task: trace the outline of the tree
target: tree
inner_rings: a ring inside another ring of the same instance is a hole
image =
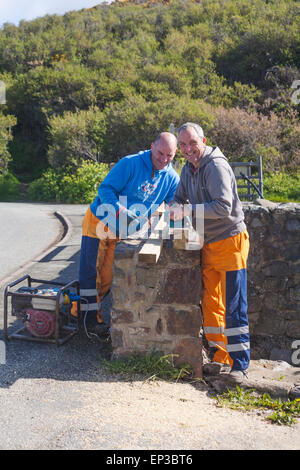
[[[66,160],[76,166],[82,155],[101,153],[101,158],[110,161],[149,145],[154,136],[173,122],[176,126],[188,119],[202,123],[210,130],[214,116],[219,119],[221,110],[224,115],[231,109],[252,113],[247,122],[256,122],[259,130],[268,128],[261,114],[272,122],[271,113],[276,112],[280,133],[276,132],[276,146],[273,137],[264,131],[259,141],[266,149],[273,149],[268,158],[278,161],[276,150],[280,146],[286,158],[282,165],[298,162],[299,128],[297,122],[300,106],[289,102],[292,92],[290,79],[300,67],[299,14],[299,2],[292,0],[239,0],[171,0],[127,0],[123,2],[102,3],[93,8],[70,12],[62,16],[50,15],[30,21],[21,21],[19,27],[6,23],[0,30],[0,70],[7,78],[7,104],[2,114],[16,116],[17,120],[8,148],[13,158],[9,165],[22,181],[33,179],[40,175],[49,164],[48,155],[52,164],[63,164]],[[236,148],[240,155],[250,144],[247,134],[241,127],[238,131],[240,150],[231,142],[228,148]],[[88,112],[96,108],[95,116],[100,116],[100,129],[91,136],[89,131],[98,128]],[[233,111],[229,116],[232,121],[232,128],[239,127],[240,112]],[[84,125],[82,112],[87,112],[88,123]],[[70,128],[77,132],[73,143]],[[229,142],[223,134],[221,141]]]
[[[97,161],[101,158],[103,158],[102,149],[106,126],[104,114],[98,108],[94,107],[87,110],[82,110],[74,113],[70,112],[66,112],[59,116],[53,116],[49,121],[49,139],[50,143],[48,153],[48,160],[52,167],[69,166],[77,167],[85,160],[90,159]]]
[[[157,136],[161,132],[169,130],[171,122],[177,129],[183,122],[190,121],[199,122],[207,132],[213,126],[213,118],[210,107],[200,100],[193,100],[186,97],[178,97],[173,94],[166,94],[161,96],[161,99],[154,102],[148,102],[141,95],[130,95],[120,102],[114,103],[105,110],[107,126],[107,131],[104,144],[105,153],[110,160],[115,161],[127,154],[134,153],[149,147],[151,143]]]

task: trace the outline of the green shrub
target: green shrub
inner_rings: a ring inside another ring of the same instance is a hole
[[[0,171],[5,172],[7,171],[9,160],[10,162],[11,157],[10,153],[8,149],[8,144],[11,139],[12,141],[12,129],[16,124],[16,120],[15,116],[9,115],[4,115],[0,111]]]
[[[146,148],[150,148],[150,144],[154,141],[158,134],[164,131],[169,131],[170,124],[173,123],[176,129],[184,122],[191,121],[200,123],[207,134],[213,125],[213,116],[211,113],[211,107],[200,100],[189,99],[170,94],[170,96],[162,95],[160,101],[154,102],[148,102],[142,96],[129,94],[125,99],[118,103],[113,103],[105,109],[107,128],[106,141],[104,145],[105,154],[109,155],[111,160],[115,161],[122,157]]]
[[[87,204],[91,202],[97,193],[98,186],[102,182],[109,170],[109,164],[89,162],[84,162],[74,171],[70,167],[57,169],[48,169],[41,178],[31,183],[28,189],[28,196],[29,200],[64,203],[68,203]]]
[[[9,172],[4,172],[6,173],[0,174],[0,200],[3,201],[14,201],[19,198],[20,198],[20,189],[19,191],[20,184],[18,180],[13,174]]]
[[[13,141],[9,143],[9,150],[13,158],[9,162],[8,169],[23,183],[29,183],[40,177],[49,165],[43,155],[43,144],[42,140],[37,143],[29,137],[26,137],[18,135],[14,137]]]
[[[295,174],[285,173],[277,173],[270,175],[264,175],[264,198],[277,202],[300,202],[300,173]]]
[[[95,159],[102,146],[106,126],[103,114],[97,107],[93,107],[88,110],[82,110],[75,112],[66,112],[59,116],[53,116],[49,121],[49,129],[50,145],[48,151],[48,159],[51,166],[55,168],[62,166],[71,166],[76,167],[89,158]]]

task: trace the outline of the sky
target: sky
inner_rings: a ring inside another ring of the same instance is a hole
[[[30,20],[49,14],[57,14],[61,15],[72,10],[79,10],[83,8],[89,8],[101,3],[102,0],[0,0],[0,27],[6,22],[10,22],[18,26],[20,20]]]

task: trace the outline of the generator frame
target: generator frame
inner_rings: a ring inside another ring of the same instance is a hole
[[[54,343],[58,346],[63,344],[79,332],[79,318],[74,318],[74,325],[64,325],[61,329],[59,323],[60,309],[60,297],[65,290],[72,287],[75,288],[79,299],[80,292],[79,287],[79,281],[74,280],[66,284],[55,281],[49,281],[33,278],[27,274],[7,285],[4,291],[4,336],[6,340],[19,339],[29,341]],[[52,338],[41,338],[33,336],[34,335],[29,336],[25,326],[19,329],[15,332],[9,335],[8,332],[8,298],[13,296],[22,297],[28,297],[45,299],[45,296],[38,294],[22,293],[10,290],[15,286],[26,280],[28,287],[32,287],[32,283],[37,283],[47,285],[61,287],[56,294],[47,296],[47,299],[55,300],[55,310],[53,311],[55,314],[55,331]],[[77,300],[77,312],[80,312],[80,300]],[[60,330],[65,330],[66,333],[62,338]]]

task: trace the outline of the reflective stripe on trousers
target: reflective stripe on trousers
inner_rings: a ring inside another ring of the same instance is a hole
[[[217,349],[213,359],[218,362],[229,363],[234,369],[243,370],[248,368],[250,359],[250,339],[247,312],[247,272],[246,267],[249,248],[249,239],[247,231],[233,237],[203,246],[202,252],[203,278],[203,287],[202,306],[204,321],[204,331],[210,346]]]

